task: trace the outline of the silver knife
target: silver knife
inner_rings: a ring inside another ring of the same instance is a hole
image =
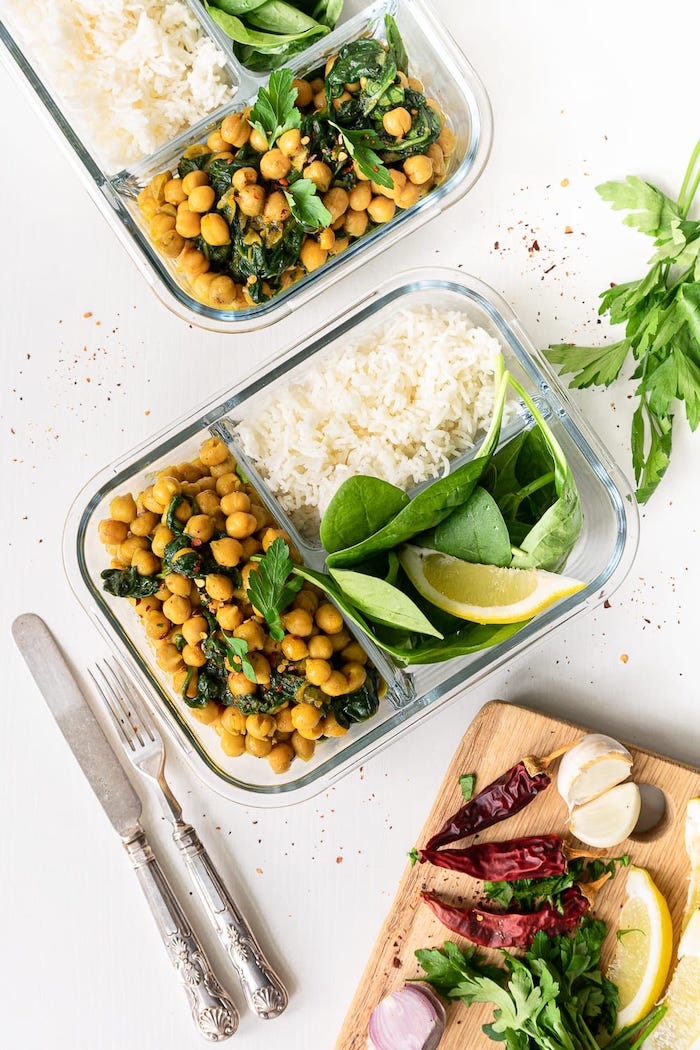
[[[221,1041],[232,1036],[238,1027],[239,1017],[235,1007],[218,982],[202,948],[155,857],[140,824],[142,805],[121,764],[104,734],[56,642],[44,621],[34,614],[25,614],[18,617],[11,626],[14,639],[62,733],[124,845],[149,904],[170,959],[176,969],[189,1000],[194,1021],[201,1035],[212,1041]]]

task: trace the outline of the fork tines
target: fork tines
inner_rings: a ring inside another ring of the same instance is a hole
[[[104,701],[113,722],[124,742],[132,751],[136,750],[134,736],[141,748],[156,741],[156,737],[144,708],[143,703],[134,685],[117,662],[104,659],[96,664],[96,670],[100,676],[101,682],[90,668],[88,672]]]

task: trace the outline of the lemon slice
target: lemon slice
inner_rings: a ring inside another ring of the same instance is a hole
[[[482,624],[507,624],[528,620],[557,601],[580,590],[585,586],[583,582],[544,570],[507,568],[467,562],[453,556],[407,544],[402,547],[398,556],[404,570],[421,595],[440,609],[462,619]]]
[[[686,908],[683,923],[683,929],[685,930],[692,915],[700,909],[700,797],[688,801],[686,812],[685,837],[687,851],[690,861],[690,878]]]
[[[620,1005],[617,1020],[617,1029],[641,1020],[655,1004],[663,991],[671,962],[673,939],[672,922],[668,906],[665,899],[645,869],[630,867],[626,889],[627,897],[619,918],[619,937],[615,955],[607,975],[618,986]]]
[[[666,1014],[644,1043],[644,1050],[700,1050],[700,909],[696,909],[691,915],[681,939],[678,951],[679,959],[663,1003],[667,1008]]]

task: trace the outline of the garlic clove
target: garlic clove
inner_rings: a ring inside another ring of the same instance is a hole
[[[569,826],[572,833],[582,842],[595,848],[607,848],[618,844],[628,837],[635,828],[641,808],[641,799],[638,786],[631,781],[617,785],[587,803],[574,807],[570,815]]]
[[[570,810],[575,806],[583,804],[602,794],[629,777],[633,760],[629,751],[614,738],[601,734],[588,734],[564,755],[560,764],[557,780],[558,790]]]

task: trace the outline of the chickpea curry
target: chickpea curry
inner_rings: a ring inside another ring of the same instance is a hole
[[[327,62],[323,75],[297,80],[288,68],[272,73],[268,87],[260,89],[254,105],[226,117],[204,143],[188,148],[175,171],[160,172],[139,194],[138,202],[156,249],[173,261],[196,299],[207,306],[230,310],[245,309],[264,302],[346,250],[350,244],[412,206],[443,180],[456,141],[436,101],[425,97],[421,82],[407,74],[408,60],[393,18],[387,16],[387,44],[368,38],[349,43]]]
[[[259,503],[255,490],[242,478],[226,445],[216,437],[203,442],[196,460],[165,468],[142,493],[117,495],[110,504],[110,518],[100,521],[99,536],[113,562],[102,574],[104,590],[131,601],[140,618],[160,668],[171,675],[174,687],[199,721],[215,728],[225,755],[266,757],[275,773],[285,773],[294,758],[311,759],[318,739],[344,735],[351,724],[372,716],[378,708],[381,683],[362,646],[350,635],[338,610],[313,583],[290,575],[298,556],[289,537]]]

